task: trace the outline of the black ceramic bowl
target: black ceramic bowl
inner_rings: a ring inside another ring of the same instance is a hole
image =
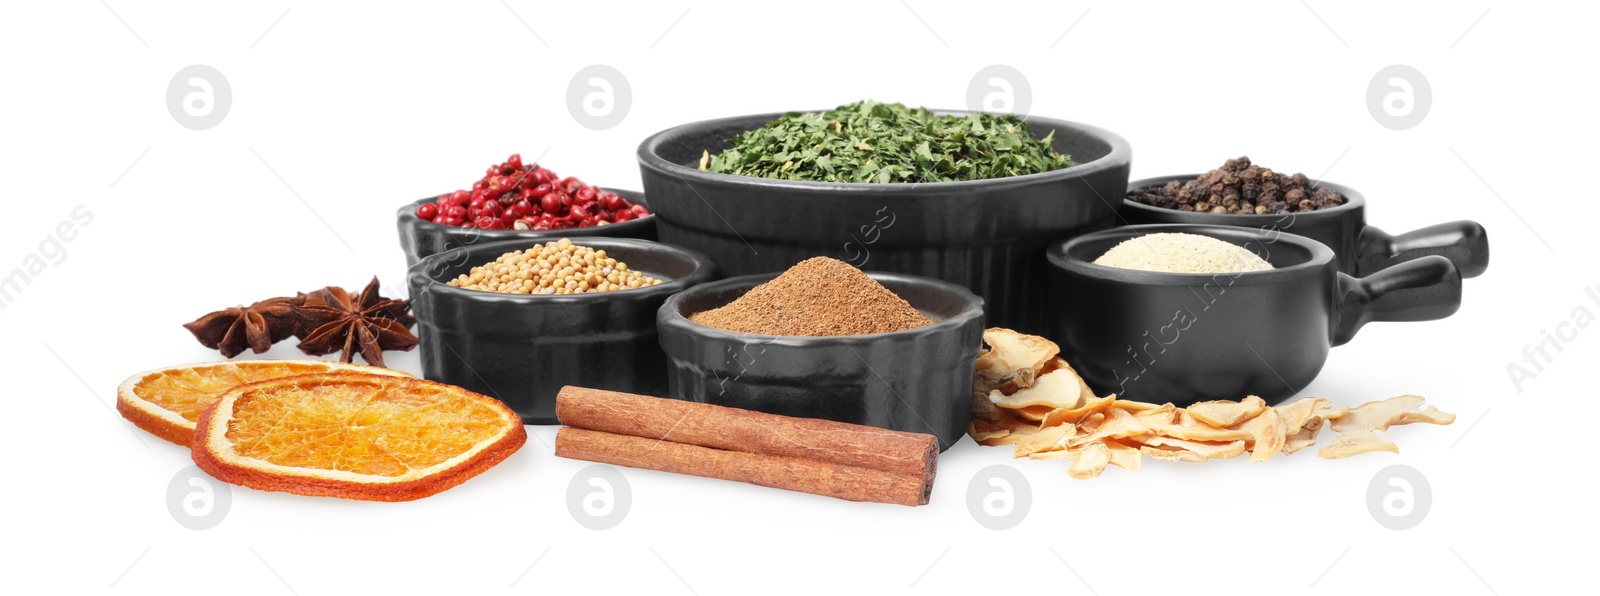
[[[1441,255],[1451,260],[1464,277],[1474,277],[1486,271],[1490,256],[1486,230],[1478,223],[1464,220],[1438,224],[1396,236],[1366,224],[1366,200],[1361,193],[1349,187],[1329,182],[1316,182],[1320,186],[1329,187],[1347,198],[1345,205],[1309,212],[1282,214],[1223,214],[1188,212],[1142,204],[1123,198],[1121,214],[1127,224],[1189,224],[1222,225],[1281,231],[1308,237],[1333,249],[1339,270],[1350,275],[1367,276],[1394,265],[1429,255]],[[1162,186],[1172,181],[1184,182],[1198,178],[1197,174],[1161,177],[1135,181],[1129,184],[1128,192]]]
[[[664,281],[661,285],[619,291],[572,295],[514,295],[450,287],[443,283],[507,252],[528,248],[546,239],[525,239],[473,245],[429,256],[407,271],[412,309],[417,318],[423,371],[426,379],[453,384],[502,400],[529,424],[556,424],[554,396],[562,386],[572,385],[660,396],[667,391],[666,359],[658,343],[655,321],[656,312],[670,295],[713,278],[716,267],[700,253],[643,240],[582,237],[573,239],[575,244],[603,250],[632,268]]]
[[[1054,146],[1080,165],[1062,170],[997,179],[917,184],[882,184],[791,181],[704,172],[697,168],[703,151],[721,152],[733,136],[760,126],[782,114],[765,114],[699,122],[670,129],[644,140],[638,151],[644,185],[656,213],[661,241],[705,252],[729,275],[779,272],[811,256],[831,256],[865,269],[921,275],[964,285],[986,300],[990,324],[1037,332],[1043,322],[1044,248],[1054,241],[1111,225],[1130,172],[1131,148],[1120,136],[1093,126],[1033,116],[1027,122],[1038,137],[1055,130]]]
[[[1050,299],[1055,308],[1048,336],[1060,346],[1063,355],[1098,393],[1114,393],[1132,400],[1187,405],[1197,401],[1223,399],[1236,400],[1253,394],[1275,404],[1298,393],[1318,375],[1331,347],[1347,343],[1365,323],[1373,321],[1418,321],[1444,318],[1458,310],[1461,296],[1461,274],[1447,258],[1430,254],[1360,279],[1338,272],[1332,250],[1321,243],[1293,234],[1224,226],[1148,225],[1115,228],[1054,245],[1050,251]],[[1112,247],[1133,237],[1162,232],[1201,234],[1240,245],[1269,261],[1275,269],[1257,272],[1213,274],[1182,274],[1121,269],[1091,263]]]
[[[825,419],[935,435],[946,450],[964,435],[970,418],[974,363],[981,346],[983,301],[962,286],[904,274],[872,273],[868,274],[936,322],[925,327],[889,333],[832,337],[798,337],[750,334],[723,330],[693,323],[686,316],[725,305],[777,274],[745,276],[704,284],[673,296],[660,308],[657,319],[661,344],[669,359],[669,397],[792,416]]]
[[[423,204],[437,201],[437,195],[415,201],[400,208],[397,213],[397,222],[402,248],[406,256],[408,267],[416,265],[422,258],[454,248],[507,240],[535,240],[539,242],[563,238],[593,237],[631,238],[649,240],[656,240],[655,218],[654,214],[625,222],[600,226],[543,231],[489,230],[444,225],[422,220],[416,216],[416,210]],[[626,198],[631,203],[649,206],[642,192],[611,189],[604,189]]]

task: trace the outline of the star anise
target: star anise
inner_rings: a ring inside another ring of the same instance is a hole
[[[223,356],[231,358],[243,352],[247,347],[258,354],[266,351],[276,342],[286,338],[295,333],[297,324],[296,309],[305,301],[303,297],[288,298],[273,298],[257,302],[247,307],[239,306],[210,313],[184,325],[203,346],[219,350]]]
[[[371,365],[384,366],[382,352],[386,350],[408,351],[416,347],[420,340],[407,329],[416,321],[406,300],[380,297],[378,280],[375,276],[361,293],[353,296],[343,288],[331,286],[304,295],[304,304],[298,309],[299,323],[296,335],[302,339],[298,347],[304,353],[315,356],[341,351],[341,361],[350,363],[357,352]]]

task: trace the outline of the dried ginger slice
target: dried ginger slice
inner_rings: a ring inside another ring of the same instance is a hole
[[[1109,451],[1111,465],[1115,465],[1131,472],[1138,472],[1142,466],[1142,454],[1138,447],[1127,445],[1114,441],[1109,441],[1104,443]]]
[[[1315,445],[1318,436],[1325,423],[1343,418],[1352,410],[1348,407],[1334,406],[1331,401],[1320,398],[1314,398],[1320,401],[1314,405],[1312,417],[1305,422],[1299,431],[1292,432],[1286,439],[1283,453],[1292,453]]]
[[[1223,442],[1238,440],[1253,440],[1254,436],[1251,432],[1245,430],[1218,428],[1197,420],[1185,410],[1179,410],[1173,423],[1165,425],[1153,425],[1152,430],[1161,435],[1184,440]]]
[[[1289,405],[1275,407],[1287,428],[1292,432],[1305,426],[1316,414],[1319,408],[1326,406],[1330,402],[1323,398],[1304,398]]]
[[[1191,405],[1186,409],[1191,416],[1200,421],[1218,428],[1226,428],[1233,427],[1262,413],[1267,407],[1263,399],[1253,395],[1236,402],[1224,400],[1201,402]]]
[[[1130,411],[1133,417],[1147,426],[1151,427],[1176,424],[1178,416],[1178,409],[1175,405],[1168,403],[1152,408],[1135,410],[1121,407],[1125,404],[1140,402],[1117,401],[1113,403],[1113,407]]]
[[[1339,419],[1349,414],[1350,408],[1346,407],[1334,406],[1331,402],[1327,402],[1316,407],[1314,414],[1326,421],[1330,421]]]
[[[1086,417],[1081,421],[1075,425],[1079,433],[1091,433],[1098,429],[1101,423],[1105,421],[1106,417],[1105,413],[1101,412],[1092,414]]]
[[[1076,456],[1073,463],[1067,472],[1069,477],[1082,480],[1096,477],[1100,475],[1111,461],[1111,451],[1104,442],[1093,442],[1082,446],[1075,450]]]
[[[1183,440],[1160,436],[1154,436],[1143,441],[1147,446],[1172,450],[1188,451],[1198,456],[1203,460],[1232,458],[1241,455],[1246,451],[1244,440],[1237,440],[1225,443]]]
[[[1286,437],[1282,452],[1286,454],[1291,454],[1305,448],[1314,446],[1318,435],[1323,425],[1322,420],[1318,417],[1313,416],[1311,420],[1315,422],[1314,426],[1309,422],[1299,430],[1291,433]]]
[[[1032,435],[1013,432],[1008,433],[993,435],[977,441],[980,445],[991,446],[1013,445],[1026,439]]]
[[[1346,415],[1334,421],[1332,425],[1333,430],[1341,434],[1357,432],[1373,432],[1385,430],[1399,418],[1403,412],[1420,407],[1424,402],[1424,398],[1414,395],[1402,395],[1384,400],[1368,402],[1350,410]]]
[[[1269,459],[1281,451],[1286,441],[1288,431],[1276,408],[1265,408],[1260,414],[1238,426],[1236,430],[1247,430],[1253,437],[1247,442],[1251,453],[1250,462],[1255,463]]]
[[[1370,432],[1361,432],[1341,433],[1335,440],[1318,451],[1318,455],[1325,459],[1338,459],[1364,453],[1380,451],[1399,452],[1397,445]]]
[[[1062,424],[1078,424],[1092,415],[1106,411],[1117,401],[1115,395],[1101,397],[1095,397],[1074,408],[1059,408],[1046,414],[1041,422],[1041,426],[1054,426]]]
[[[1282,449],[1283,453],[1290,454],[1315,444],[1316,438],[1325,421],[1317,412],[1328,411],[1332,403],[1323,398],[1304,398],[1290,405],[1277,407],[1288,433]]]
[[[983,340],[988,347],[979,356],[975,364],[975,385],[980,392],[986,393],[997,389],[1008,393],[1031,386],[1043,367],[1059,354],[1059,346],[1042,337],[1022,334],[1012,330],[1001,328],[991,328],[984,331]]]
[[[1050,451],[1058,451],[1067,449],[1069,440],[1077,435],[1077,428],[1071,424],[1042,428],[1036,433],[1015,444],[1014,458],[1026,457],[1036,453]]]
[[[1456,418],[1455,414],[1442,411],[1431,405],[1424,410],[1403,412],[1399,419],[1390,426],[1402,425],[1421,422],[1438,425],[1448,425],[1453,423]]]
[[[1037,425],[1041,423],[1049,413],[1056,409],[1048,406],[1030,406],[1025,408],[1015,409],[1010,409],[1004,410],[1020,420],[1026,420],[1033,424]]]
[[[1453,423],[1455,415],[1441,411],[1431,405],[1425,410],[1418,410],[1424,403],[1424,398],[1414,395],[1403,395],[1385,400],[1365,403],[1353,409],[1333,422],[1332,428],[1341,434],[1356,432],[1375,432],[1385,430],[1391,426],[1422,422],[1443,425]]]
[[[974,420],[969,423],[968,433],[977,443],[991,446],[1017,443],[1036,433],[1040,429],[1036,424],[1002,412],[997,420]]]
[[[1125,411],[1121,409],[1111,408],[1105,414],[1105,418],[1089,434],[1071,438],[1068,444],[1073,447],[1096,442],[1102,442],[1106,439],[1125,439],[1151,434],[1150,429]]]
[[[1197,463],[1207,461],[1204,457],[1194,452],[1181,449],[1170,449],[1146,445],[1139,448],[1142,454],[1149,455],[1157,459],[1180,462],[1193,462]]]
[[[1176,406],[1170,403],[1161,404],[1157,404],[1145,402],[1122,400],[1112,405],[1118,408],[1123,409],[1135,414],[1142,412],[1155,410],[1170,409],[1176,410]]]
[[[1049,409],[1074,408],[1082,405],[1084,398],[1081,388],[1081,381],[1070,368],[1059,368],[1036,379],[1031,386],[1020,389],[1009,395],[998,388],[989,392],[989,399],[995,406],[1008,409],[1019,409],[1042,406]]]

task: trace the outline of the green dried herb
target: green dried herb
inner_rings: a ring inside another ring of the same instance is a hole
[[[1031,174],[1073,166],[1070,156],[1057,153],[1052,147],[1054,129],[1042,139],[1035,139],[1026,123],[1016,116],[1007,114],[975,113],[964,117],[935,114],[926,108],[911,109],[903,105],[861,101],[821,113],[788,113],[763,127],[740,134],[730,141],[731,148],[714,155],[704,151],[700,164],[701,170],[738,175],[807,181],[893,183],[941,182],[986,179]]]

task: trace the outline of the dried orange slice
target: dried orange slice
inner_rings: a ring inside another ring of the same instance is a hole
[[[135,374],[122,383],[118,391],[117,410],[134,425],[170,442],[188,446],[192,441],[196,421],[203,410],[210,405],[223,393],[237,385],[275,378],[325,372],[341,371],[410,376],[390,369],[319,360],[246,360],[182,365]]]
[[[219,480],[262,490],[379,501],[406,501],[431,495],[455,486],[500,462],[523,445],[527,435],[519,416],[499,401],[458,387],[414,378],[338,372],[266,380],[231,388],[200,416],[191,449],[195,464]]]

